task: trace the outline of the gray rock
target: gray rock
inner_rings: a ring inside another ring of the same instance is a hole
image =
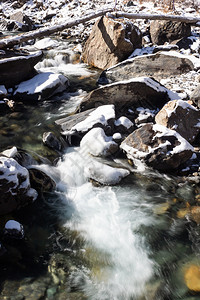
[[[181,39],[182,37],[186,37],[191,35],[191,25],[187,23],[178,22],[161,20],[156,20],[151,22],[150,27],[150,32],[152,43],[155,44],[161,45],[165,43],[165,42],[169,42],[169,43],[175,40]]]
[[[173,130],[168,129],[165,127],[160,125],[146,124],[145,125],[136,130],[132,133],[123,141],[121,145],[121,149],[125,151],[128,158],[133,161],[140,159],[139,160],[143,161],[146,165],[158,170],[163,171],[168,171],[173,170],[178,168],[180,164],[188,160],[192,156],[193,152],[193,148],[186,140]]]
[[[125,59],[132,53],[134,49],[141,47],[142,43],[142,35],[140,31],[133,23],[127,22],[123,23],[106,17],[102,17],[97,21],[93,27],[92,31],[84,47],[82,55],[82,60],[86,63],[93,66],[103,69],[107,68]]]
[[[12,51],[8,50],[4,52],[6,53],[0,53],[0,85],[5,85],[6,88],[10,87],[14,87],[17,84],[24,80],[26,80],[32,77],[36,72],[34,68],[35,65],[41,60],[43,55],[42,51],[39,51],[32,54],[28,53]]]
[[[18,239],[22,239],[24,236],[24,229],[22,225],[18,222],[14,220],[10,220],[6,222],[4,229],[4,235],[9,237],[11,238]]]
[[[152,78],[144,77],[134,78],[126,81],[122,81],[106,85],[99,88],[91,92],[84,98],[79,107],[79,110],[82,111],[93,108],[100,105],[109,104],[114,104],[117,110],[123,113],[124,110],[128,110],[130,108],[144,107],[147,108],[160,108],[167,102],[172,99],[178,99],[179,98],[177,94],[173,93],[163,86],[158,82]]]
[[[51,132],[45,132],[43,135],[43,143],[49,147],[57,151],[61,151],[62,149],[62,144],[56,136]]]
[[[104,71],[101,75],[99,79],[99,83],[113,82],[130,79],[134,77],[147,76],[152,77],[158,80],[163,78],[167,78],[172,75],[179,75],[191,71],[195,69],[193,62],[188,58],[174,51],[169,53],[165,51],[166,52],[160,52],[153,54],[145,55],[132,58],[124,61]]]

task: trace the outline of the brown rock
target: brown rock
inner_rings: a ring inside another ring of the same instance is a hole
[[[200,125],[198,125],[200,121],[200,111],[196,109],[196,108],[185,101],[181,100],[173,100],[164,105],[164,106],[158,113],[155,118],[156,123],[168,127],[166,128],[174,129],[188,141],[191,143],[193,142],[200,131]]]
[[[187,286],[189,290],[197,292],[200,292],[200,266],[198,265],[193,264],[189,266],[188,266],[185,271],[184,275],[184,279]]]
[[[121,61],[125,59],[132,53],[135,48],[141,47],[142,39],[142,35],[138,28],[130,22],[125,24],[112,19],[106,17],[102,17],[96,22],[88,39],[83,50],[82,59],[85,63],[96,67],[102,69],[104,69],[116,64]]]
[[[166,42],[171,42],[191,35],[191,28],[190,24],[180,22],[155,20],[151,22],[150,27],[150,32],[152,43],[160,45],[165,43]]]
[[[192,156],[193,150],[192,146],[183,138],[176,132],[165,127],[160,125],[146,124],[145,125],[136,130],[127,137],[121,144],[120,148],[125,151],[128,158],[132,160],[139,159],[143,161],[147,165],[155,169],[163,171],[172,170],[178,168],[180,164],[188,160]]]
[[[190,97],[193,103],[199,108],[200,108],[200,84],[198,84],[198,85],[191,95]]]

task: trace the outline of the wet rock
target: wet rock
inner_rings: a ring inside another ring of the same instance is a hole
[[[2,156],[0,156],[0,191],[1,195],[0,204],[0,213],[1,215],[9,213],[23,206],[33,202],[37,197],[37,191],[30,187],[29,175],[28,170],[20,165],[15,159]]]
[[[142,35],[139,29],[133,24],[129,22],[124,24],[112,19],[106,17],[102,17],[96,22],[88,39],[83,50],[82,56],[82,60],[86,63],[101,69],[104,69],[116,64],[121,61],[125,59],[132,53],[135,48],[140,48],[142,43]]]
[[[51,132],[45,132],[43,135],[43,143],[49,147],[57,151],[61,151],[63,147],[62,148],[62,144],[56,136]]]
[[[200,266],[198,265],[193,264],[189,266],[185,269],[184,276],[184,278],[186,285],[190,291],[200,292]]]
[[[120,148],[125,151],[128,158],[134,162],[134,159],[139,159],[145,162],[149,166],[161,171],[167,171],[175,169],[182,163],[187,160],[192,156],[193,152],[193,147],[182,137],[178,133],[163,126],[150,124],[146,124],[141,127],[128,136],[121,144]]]
[[[41,101],[49,98],[57,93],[59,93],[67,89],[69,85],[69,81],[68,80],[64,75],[52,73],[51,72],[47,72],[45,73],[40,73],[33,77],[33,78],[26,81],[22,82],[17,86],[13,96],[15,100],[28,101]]]
[[[18,222],[14,220],[10,220],[6,222],[4,229],[4,235],[11,238],[18,239],[22,239],[24,236],[24,229],[22,225]]]
[[[49,192],[55,189],[56,185],[56,184],[53,179],[44,172],[39,169],[38,169],[31,167],[29,170],[31,186],[36,189],[39,193],[48,192]]]
[[[153,54],[139,56],[128,59],[120,63],[115,66],[109,68],[102,73],[99,79],[99,83],[103,83],[102,81],[107,82],[107,83],[130,79],[134,77],[147,76],[152,77],[158,80],[163,78],[167,78],[172,75],[179,75],[194,70],[196,66],[189,57],[178,53],[174,51],[166,52],[160,52]]]
[[[118,149],[118,144],[116,144],[110,136],[106,136],[104,130],[101,128],[97,127],[90,130],[82,139],[80,143],[80,146],[83,151],[89,153],[94,156],[98,156],[105,157],[109,156],[116,152]]]
[[[175,101],[171,101],[164,105],[164,106],[158,113],[155,118],[156,123],[167,127],[167,128],[176,130],[179,134],[183,136],[188,142],[192,143],[200,132],[200,111],[195,108],[194,106],[190,105],[187,101],[179,100],[173,100]]]
[[[36,52],[31,54],[26,52],[15,52],[17,51],[6,50],[4,54],[0,54],[0,85],[5,85],[6,88],[11,87],[12,87],[17,84],[24,80],[26,80],[32,77],[36,72],[34,68],[35,65],[41,60],[43,55],[41,51]]]
[[[190,97],[190,98],[195,105],[199,108],[200,108],[200,84],[198,84],[198,86],[196,88],[192,93]]]
[[[191,35],[191,25],[187,23],[178,22],[161,20],[156,20],[151,22],[150,27],[150,31],[151,39],[154,45],[155,44],[161,45],[167,42],[171,42],[175,40],[177,40],[183,37],[186,37]]]
[[[146,108],[161,108],[164,104],[170,100],[180,98],[177,94],[170,91],[154,79],[146,77],[141,77],[139,78],[134,78],[126,81],[122,81],[106,85],[94,90],[84,97],[81,103],[80,102],[79,110],[82,111],[93,108],[100,105],[109,104],[115,104],[117,110],[123,113],[123,110],[129,108],[145,107]]]

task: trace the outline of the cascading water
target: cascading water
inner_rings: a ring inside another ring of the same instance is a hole
[[[82,153],[81,148],[75,148],[64,155],[63,159],[59,161],[56,170],[56,174],[60,173],[60,182],[57,178],[57,188],[65,195],[67,202],[71,201],[74,207],[74,211],[71,218],[67,222],[65,226],[71,229],[80,232],[85,241],[85,247],[92,247],[98,250],[96,255],[102,255],[102,259],[106,262],[97,273],[92,270],[88,271],[81,268],[70,275],[71,280],[76,287],[82,289],[89,299],[100,300],[135,299],[135,297],[143,293],[145,285],[153,275],[154,271],[154,266],[153,261],[148,257],[149,251],[144,238],[136,232],[142,224],[149,225],[155,223],[155,219],[151,216],[152,204],[145,201],[141,201],[143,198],[141,191],[125,187],[94,187],[84,175],[84,168],[90,163],[94,161],[93,158]],[[84,278],[84,284],[80,285],[78,278]]]

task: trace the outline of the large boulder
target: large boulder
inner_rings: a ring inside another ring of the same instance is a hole
[[[32,77],[36,72],[34,68],[35,65],[41,60],[43,55],[42,51],[38,51],[34,53],[30,54],[30,53],[11,51],[12,50],[7,50],[0,53],[0,85],[5,85],[6,88],[10,87],[14,87],[17,84],[24,80],[26,80]]]
[[[142,41],[142,35],[139,29],[133,24],[129,22],[124,24],[118,21],[105,17],[101,17],[95,24],[89,37],[84,47],[82,56],[82,60],[86,63],[101,69],[104,69],[116,64],[121,61],[127,58],[132,53],[134,49],[141,47]]]
[[[151,78],[145,77],[138,78],[134,78],[126,81],[122,81],[106,85],[94,90],[84,97],[80,105],[80,111],[82,111],[93,108],[100,105],[109,104],[115,104],[117,110],[120,110],[123,114],[123,110],[127,110],[127,108],[145,107],[152,108],[161,108],[164,104],[170,100],[178,99],[179,97],[177,94],[170,91],[158,82]]]
[[[178,52],[172,51],[168,52],[164,51],[163,53],[162,51],[157,53],[135,57],[124,61],[104,71],[101,75],[99,79],[99,83],[107,83],[130,79],[134,77],[147,76],[152,77],[158,80],[163,78],[167,78],[172,75],[179,75],[193,70],[197,67],[196,60],[194,61],[190,60],[190,57],[185,55],[179,54]]]
[[[20,83],[17,87],[13,95],[14,99],[18,100],[27,101],[25,100],[32,101],[44,100],[49,98],[55,94],[64,91],[69,86],[69,82],[67,78],[63,75],[50,72],[46,72],[44,73],[40,73],[28,80]]]
[[[160,45],[165,43],[166,42],[171,42],[191,35],[191,25],[187,23],[170,21],[170,20],[155,20],[151,22],[150,27],[150,33],[151,39],[153,44],[156,44]]]
[[[195,90],[194,90],[190,96],[190,98],[195,105],[199,108],[200,108],[200,84],[198,84],[198,85]]]
[[[1,195],[0,204],[0,215],[7,214],[23,206],[33,202],[37,197],[37,193],[35,189],[31,188],[29,178],[29,174],[28,170],[20,165],[15,159],[3,156],[0,156],[0,191]]]
[[[128,158],[133,161],[138,159],[142,161],[147,165],[161,171],[168,171],[173,170],[178,168],[180,164],[188,160],[192,156],[193,152],[193,148],[183,137],[173,130],[168,129],[161,125],[145,124],[145,125],[136,130],[127,137],[122,143],[120,147],[125,151]]]
[[[158,113],[155,118],[156,123],[167,127],[167,128],[176,130],[179,134],[183,136],[188,142],[192,143],[200,132],[200,111],[186,101],[180,100],[175,100],[167,103]]]

